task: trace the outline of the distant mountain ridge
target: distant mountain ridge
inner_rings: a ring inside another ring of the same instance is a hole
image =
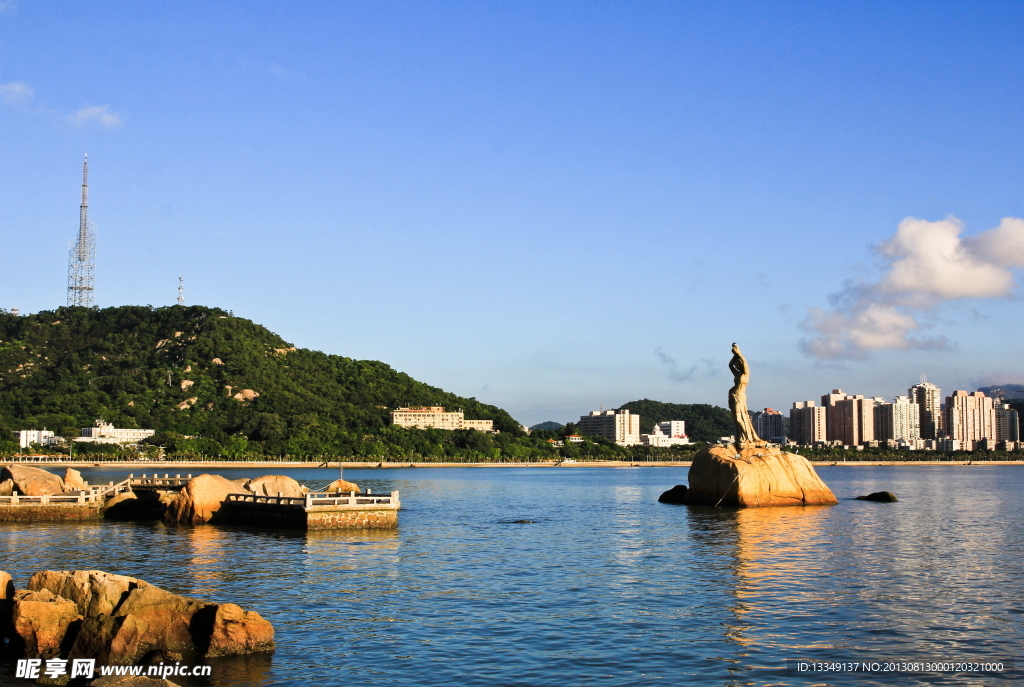
[[[543,430],[557,430],[561,429],[566,425],[553,421],[547,421],[529,427],[530,431]]]

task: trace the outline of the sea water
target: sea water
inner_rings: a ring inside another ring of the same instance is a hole
[[[825,466],[817,470],[841,500],[838,506],[747,509],[690,508],[657,503],[659,493],[686,480],[686,468],[422,468],[345,470],[345,477],[377,492],[402,491],[399,528],[391,532],[303,532],[227,526],[176,527],[156,523],[0,524],[0,564],[21,588],[35,570],[97,569],[138,577],[176,593],[240,605],[272,621],[278,646],[272,654],[214,661],[212,677],[178,681],[194,685],[574,685],[1003,684],[1021,677],[1007,670],[1024,646],[1024,466]],[[885,671],[913,662],[1001,662],[1002,675]],[[215,471],[232,479],[278,471],[316,488],[337,477],[337,469],[225,469]],[[883,489],[898,494],[899,503],[860,502],[852,497]],[[127,470],[82,469],[92,482],[124,479]],[[799,662],[847,668],[834,673],[798,673]],[[8,662],[2,669],[0,682],[19,685]]]

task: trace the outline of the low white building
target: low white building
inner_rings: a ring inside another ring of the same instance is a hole
[[[29,429],[29,430],[14,431],[16,441],[23,450],[33,444],[41,445],[49,445],[57,442],[54,432],[45,429],[39,430]]]
[[[98,419],[92,427],[81,428],[81,437],[75,438],[75,442],[113,444],[138,443],[145,439],[154,435],[156,431],[152,429],[142,429],[116,428],[111,424]]]
[[[641,441],[643,445],[655,447],[664,447],[676,445],[685,445],[691,443],[685,431],[685,421],[664,421],[653,426],[652,433],[641,435]]]

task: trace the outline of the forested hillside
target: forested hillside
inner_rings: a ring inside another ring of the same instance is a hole
[[[67,307],[21,317],[0,310],[0,429],[7,440],[11,430],[46,427],[60,434],[76,436],[80,428],[101,417],[117,426],[154,428],[162,432],[157,438],[171,449],[206,453],[321,454],[361,456],[397,454],[446,455],[466,451],[487,454],[525,437],[516,421],[502,409],[429,386],[376,361],[364,361],[297,348],[260,325],[215,308],[174,306],[161,308],[126,306],[102,309]],[[440,405],[465,411],[467,419],[491,419],[501,434],[407,430],[388,426],[390,410],[398,405]]]
[[[627,403],[619,407],[641,416],[641,433],[649,433],[654,424],[675,419],[685,421],[687,434],[692,441],[713,443],[721,437],[733,435],[735,431],[731,413],[727,409],[706,404],[672,404],[644,399]]]

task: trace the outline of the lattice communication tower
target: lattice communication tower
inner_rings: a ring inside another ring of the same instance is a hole
[[[183,276],[179,276],[179,281],[177,301],[177,305],[184,305],[185,301],[184,295],[185,291],[183,284]]]
[[[70,250],[68,272],[67,305],[72,306],[92,307],[94,303],[95,241],[95,229],[88,219],[88,162],[86,153],[83,168],[82,200],[80,208],[80,225],[77,240]]]

